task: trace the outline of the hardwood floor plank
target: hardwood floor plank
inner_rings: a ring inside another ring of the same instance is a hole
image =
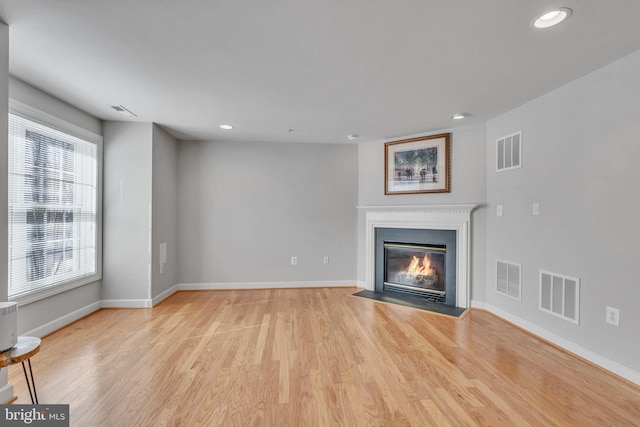
[[[323,288],[319,289],[288,289],[178,292],[153,309],[103,309],[43,338],[41,351],[31,360],[41,403],[70,403],[71,425],[76,426],[383,426],[640,426],[640,388],[540,340],[484,311],[473,310],[461,319],[351,296],[356,288]],[[21,404],[30,401],[20,366],[9,367],[9,378]]]

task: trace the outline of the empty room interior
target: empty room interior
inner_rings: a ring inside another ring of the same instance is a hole
[[[199,425],[562,426],[640,426],[640,288],[639,263],[640,109],[640,3],[635,1],[475,1],[199,1],[0,0],[0,237],[9,243],[0,247],[1,344],[0,403],[68,405],[71,426]],[[40,343],[28,356],[32,378],[11,353],[32,336]]]

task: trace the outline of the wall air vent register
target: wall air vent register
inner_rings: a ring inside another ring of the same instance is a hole
[[[540,270],[540,301],[539,309],[550,314],[568,321],[575,324],[579,324],[579,290],[580,280],[576,278],[546,271]]]
[[[521,300],[521,264],[512,263],[500,260],[496,260],[496,292],[503,295],[510,297],[519,301]]]
[[[522,163],[522,131],[500,138],[496,142],[496,156],[497,166],[496,170],[499,172],[513,169],[520,168]]]

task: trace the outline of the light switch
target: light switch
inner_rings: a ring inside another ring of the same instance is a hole
[[[159,262],[160,264],[164,264],[167,263],[167,243],[161,243],[159,246]]]
[[[496,213],[499,217],[503,216],[503,205],[497,205],[497,209]]]
[[[532,212],[534,216],[536,216],[540,215],[540,206],[538,202],[534,202],[532,208]]]

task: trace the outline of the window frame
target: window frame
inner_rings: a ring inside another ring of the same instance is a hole
[[[95,273],[77,279],[63,280],[56,284],[16,296],[9,296],[9,301],[18,303],[18,306],[26,305],[97,281],[102,280],[102,227],[103,171],[103,139],[102,135],[97,134],[65,120],[32,107],[10,98],[9,103],[9,113],[22,118],[84,140],[96,145],[97,174],[96,181],[97,186],[96,193],[96,233],[95,237],[96,249],[96,269]],[[8,265],[8,274],[12,267]]]

